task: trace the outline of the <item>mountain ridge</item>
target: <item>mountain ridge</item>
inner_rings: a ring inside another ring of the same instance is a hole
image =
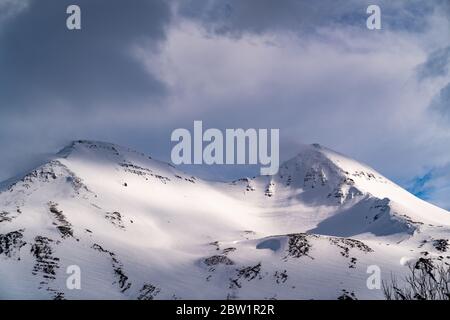
[[[102,142],[79,140],[62,149],[51,161],[33,170],[0,192],[0,267],[7,276],[0,278],[0,298],[87,299],[107,298],[120,299],[198,299],[202,298],[231,299],[311,298],[318,299],[356,298],[383,299],[382,290],[370,290],[366,284],[368,266],[378,265],[385,280],[392,273],[402,275],[408,270],[404,262],[427,258],[431,263],[450,262],[447,252],[450,230],[449,213],[414,197],[374,170],[329,149],[317,145],[307,146],[295,157],[283,163],[277,175],[241,179],[231,182],[211,182],[187,174],[170,165],[128,148]],[[69,290],[66,286],[66,268],[71,265],[78,265],[82,272],[82,290]]]

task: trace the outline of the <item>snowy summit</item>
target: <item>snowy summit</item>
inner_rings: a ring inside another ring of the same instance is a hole
[[[229,183],[205,181],[180,171],[169,164],[154,160],[144,154],[113,144],[89,141],[76,141],[62,150],[49,162],[35,169],[19,179],[2,184],[0,194],[0,299],[100,299],[336,299],[340,298],[383,299],[383,291],[367,287],[368,269],[372,265],[380,268],[382,279],[389,280],[391,273],[401,276],[408,272],[407,262],[421,261],[431,264],[435,261],[449,262],[448,245],[450,230],[450,213],[417,198],[369,167],[319,145],[305,146],[297,156],[281,165],[277,175],[242,179]],[[66,287],[67,268],[74,265],[81,269],[81,290],[71,290]]]

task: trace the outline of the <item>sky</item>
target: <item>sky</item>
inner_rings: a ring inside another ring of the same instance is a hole
[[[450,3],[444,0],[369,0],[285,0],[135,0],[0,0],[0,181],[13,176],[33,166],[73,140],[84,139],[107,141],[131,147],[165,161],[170,161],[171,133],[176,128],[192,129],[194,120],[202,120],[205,128],[280,128],[280,157],[285,160],[295,155],[303,143],[319,143],[368,164],[392,180],[425,199],[450,210]],[[256,173],[255,167],[186,168],[221,180]],[[81,30],[70,31],[66,27],[66,7],[76,3],[81,9]],[[366,28],[367,8],[371,3],[381,7],[382,30],[370,30]]]

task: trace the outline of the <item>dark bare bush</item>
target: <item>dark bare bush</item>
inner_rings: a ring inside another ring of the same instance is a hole
[[[409,274],[405,278],[405,284],[401,287],[396,279],[393,275],[389,283],[383,281],[382,285],[384,294],[387,300],[450,300],[450,267],[442,263],[437,264],[433,264],[430,259],[421,258],[415,263],[409,265]]]

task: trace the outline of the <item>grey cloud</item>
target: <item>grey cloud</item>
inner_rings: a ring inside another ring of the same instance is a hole
[[[134,1],[124,5],[123,1],[76,0],[82,11],[82,31],[69,31],[65,24],[67,6],[74,1],[34,0],[24,9],[17,12],[5,22],[0,33],[0,108],[33,109],[39,108],[37,101],[45,104],[47,109],[53,102],[56,107],[64,105],[79,109],[102,105],[110,106],[122,102],[129,106],[164,94],[164,84],[156,77],[151,75],[131,56],[130,47],[139,41],[147,43],[149,48],[156,50],[159,42],[165,39],[165,29],[171,18],[169,3],[162,0]]]
[[[8,20],[13,17],[28,6],[29,2],[29,0],[0,0],[0,26]]]
[[[287,30],[304,35],[324,26],[332,27],[353,26],[360,28],[365,28],[365,22],[368,16],[366,10],[369,5],[375,4],[381,6],[383,21],[383,29],[396,30],[402,30],[410,32],[422,32],[428,28],[427,15],[431,14],[438,6],[440,10],[447,10],[447,2],[443,0],[420,1],[416,0],[380,0],[376,1],[370,0],[324,0],[320,1],[298,0],[288,0],[283,2],[268,0],[250,0],[246,1],[236,0],[221,1],[217,0],[191,0],[187,1],[180,1],[180,12],[186,16],[199,21],[209,30],[216,33],[237,36],[247,32],[256,34],[283,30]]]
[[[449,47],[441,48],[430,53],[427,58],[426,62],[419,66],[418,65],[417,71],[419,79],[423,80],[429,78],[440,76],[445,76],[449,72],[450,58],[450,45]]]
[[[446,126],[450,120],[450,83],[449,83],[439,91],[439,93],[434,98],[430,106],[430,110],[433,112],[437,113],[441,118],[447,122]]]
[[[166,36],[166,31],[172,20],[171,2],[162,0],[139,0],[127,2],[119,0],[0,0],[0,146],[2,153],[0,164],[0,180],[27,168],[35,163],[33,156],[55,151],[70,139],[87,138],[109,140],[131,144],[124,141],[135,133],[131,129],[134,124],[125,119],[131,115],[138,117],[143,109],[156,109],[167,94],[165,84],[154,74],[145,68],[132,53],[133,46],[137,44],[145,47],[147,51],[157,53]],[[70,31],[66,28],[66,7],[72,3],[81,6],[82,30]],[[121,118],[121,126],[116,125]]]

